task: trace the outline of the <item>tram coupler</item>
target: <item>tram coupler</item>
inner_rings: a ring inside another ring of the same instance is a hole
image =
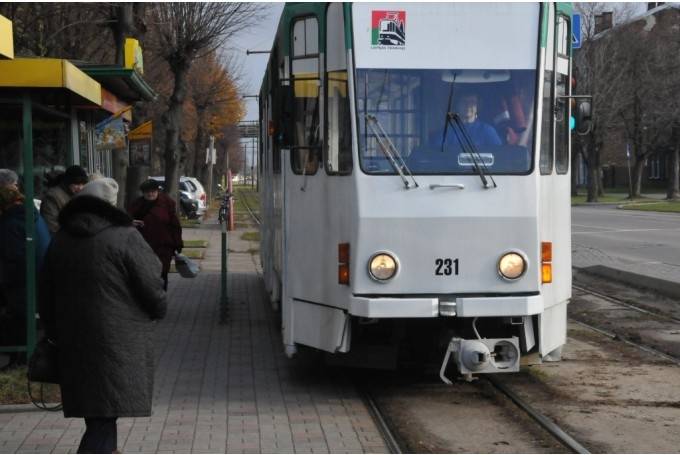
[[[519,339],[515,337],[502,339],[486,339],[486,338],[470,340],[454,337],[450,340],[440,371],[440,377],[445,384],[453,384],[446,376],[445,372],[452,355],[455,363],[459,371],[468,381],[472,380],[472,374],[489,373],[501,373],[518,372],[520,365],[520,356]]]

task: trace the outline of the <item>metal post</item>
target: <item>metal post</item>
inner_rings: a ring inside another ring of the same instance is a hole
[[[214,150],[214,145],[215,137],[212,135],[210,135],[209,140],[208,163],[208,178],[207,200],[206,204],[209,209],[211,203],[213,199],[213,168],[215,163],[213,158],[215,153]]]
[[[254,189],[254,182],[255,177],[254,172],[255,149],[255,147],[254,137],[251,138],[251,139],[251,189]]]
[[[26,348],[28,359],[32,355],[36,342],[36,272],[35,249],[35,222],[34,213],[35,209],[33,201],[34,197],[33,158],[32,115],[32,101],[29,93],[24,93],[22,101],[23,131],[23,168],[25,200],[25,229],[26,239],[25,243],[26,281]]]
[[[227,233],[226,229],[227,221],[225,220],[221,225],[221,283],[220,310],[220,318],[221,322],[226,322],[228,314],[228,307],[227,284],[228,273],[227,264],[228,256]]]
[[[626,145],[627,166],[628,170],[629,184],[629,197],[632,201],[633,197],[632,180],[631,174],[630,153],[630,146],[628,142]]]
[[[241,147],[243,151],[243,183],[247,185],[247,151],[246,144],[242,142],[241,143]]]

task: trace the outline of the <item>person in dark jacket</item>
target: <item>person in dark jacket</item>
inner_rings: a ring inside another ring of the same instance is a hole
[[[45,220],[51,233],[57,232],[60,227],[58,221],[58,217],[61,210],[68,202],[71,198],[81,190],[88,181],[88,176],[86,171],[79,166],[74,165],[67,168],[63,174],[59,177],[59,183],[48,190],[43,197],[40,208],[41,214]]]
[[[151,416],[154,374],[153,334],[156,320],[165,316],[167,304],[160,273],[162,264],[132,223],[132,219],[123,211],[115,207],[118,186],[113,179],[103,178],[91,182],[63,208],[59,216],[61,228],[53,238],[44,265],[40,289],[40,316],[45,325],[47,336],[56,343],[59,354],[59,375],[64,417],[85,417],[86,429],[77,453],[113,453],[116,449],[116,418]]]
[[[183,247],[181,225],[176,212],[176,202],[160,190],[160,183],[150,178],[140,186],[143,196],[137,199],[130,205],[129,213],[134,219],[133,223],[137,226],[144,238],[158,256],[163,266],[162,275],[167,291],[168,277],[170,265],[175,252],[180,253]]]
[[[26,235],[25,226],[26,220],[25,199],[18,189],[18,176],[12,171],[0,168],[0,346],[26,345],[27,312],[26,297]],[[40,270],[51,238],[47,226],[37,210],[32,207],[35,229],[33,238],[35,251],[36,271]],[[24,353],[10,353],[8,367],[12,367],[23,362]]]

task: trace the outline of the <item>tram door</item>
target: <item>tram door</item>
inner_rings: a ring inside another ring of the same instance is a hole
[[[570,94],[570,40],[569,17],[555,10],[555,3],[545,3],[548,9],[548,37],[545,55],[543,110],[543,119],[541,137],[541,151],[539,159],[540,179],[541,241],[552,241],[552,283],[543,285],[545,310],[540,319],[541,331],[540,350],[542,355],[546,355],[566,342],[566,308],[571,295],[571,215],[570,192],[571,181],[569,165],[570,161],[570,129],[569,125],[570,105],[567,98],[560,98]]]

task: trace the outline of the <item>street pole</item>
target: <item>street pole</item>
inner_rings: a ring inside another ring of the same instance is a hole
[[[255,183],[254,165],[255,157],[255,141],[254,143],[255,138],[253,137],[252,136],[251,145],[251,189],[254,189]]]
[[[632,180],[631,173],[630,152],[630,146],[628,142],[626,145],[626,151],[627,163],[629,182],[629,197],[632,201],[633,197]]]
[[[247,145],[242,142],[241,141],[241,146],[243,153],[243,178],[244,184],[247,184],[247,151],[246,146]]]
[[[210,135],[209,139],[208,162],[208,187],[207,202],[206,204],[209,208],[212,201],[213,189],[213,167],[215,164],[215,144],[214,146],[215,139],[213,135]]]
[[[228,315],[228,307],[227,284],[228,273],[227,264],[228,257],[227,253],[228,251],[227,228],[228,220],[224,220],[221,224],[221,282],[220,305],[220,322],[226,322]]]

